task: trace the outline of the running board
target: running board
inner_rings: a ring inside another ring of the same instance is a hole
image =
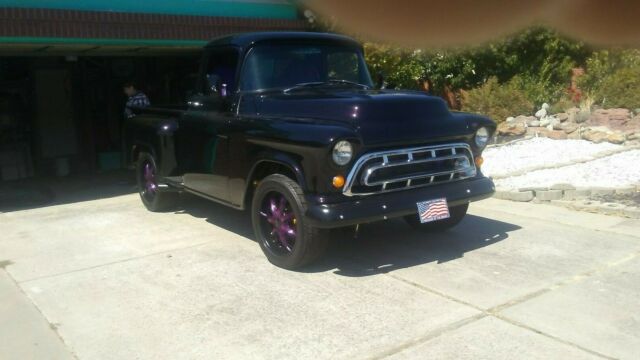
[[[184,188],[183,178],[180,176],[175,177],[166,177],[162,178],[162,183],[158,183],[158,188],[160,192],[181,192]]]

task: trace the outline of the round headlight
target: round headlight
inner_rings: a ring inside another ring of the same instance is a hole
[[[485,127],[481,127],[476,131],[475,138],[475,144],[480,148],[482,148],[486,146],[489,140],[489,132],[487,128]]]
[[[332,153],[332,158],[334,162],[338,165],[343,166],[349,163],[353,155],[353,151],[351,143],[343,140],[338,142],[334,147]]]

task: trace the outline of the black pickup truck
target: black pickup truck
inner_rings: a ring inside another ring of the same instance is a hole
[[[269,261],[278,266],[291,269],[310,263],[321,255],[327,240],[327,229],[350,226],[402,216],[414,228],[430,231],[444,230],[457,224],[466,214],[469,202],[490,197],[495,190],[492,181],[481,174],[482,151],[495,129],[495,123],[484,116],[450,111],[441,99],[420,92],[385,90],[373,85],[360,45],[351,38],[334,34],[283,32],[231,35],[212,41],[205,48],[196,90],[183,106],[133,109],[136,115],[125,123],[125,140],[127,154],[136,165],[140,197],[150,211],[170,210],[181,192],[188,192],[237,209],[250,211],[256,238]]]

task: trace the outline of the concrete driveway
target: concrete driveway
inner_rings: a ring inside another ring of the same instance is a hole
[[[158,214],[146,212],[135,193],[110,198],[0,213],[0,359],[331,359],[485,359],[613,358],[636,359],[640,356],[640,221],[578,212],[552,206],[506,202],[492,199],[471,205],[469,216],[456,229],[437,235],[415,234],[401,220],[363,226],[359,238],[335,238],[324,261],[303,272],[284,271],[269,264],[254,241],[246,214],[188,196],[180,212]]]

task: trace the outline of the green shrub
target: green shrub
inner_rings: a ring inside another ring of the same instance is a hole
[[[636,68],[640,67],[640,50],[631,49],[625,50],[603,50],[592,53],[590,57],[586,60],[586,73],[578,79],[578,87],[587,93],[595,96],[605,81],[615,73],[620,70],[628,68]],[[603,99],[594,99],[597,104]]]
[[[605,108],[626,108],[633,109],[640,108],[640,67],[632,67],[618,70],[611,75],[605,78],[595,92],[596,101]]]
[[[530,115],[534,108],[533,104],[526,96],[524,92],[520,87],[518,81],[512,81],[502,84],[498,82],[497,78],[492,77],[481,86],[471,90],[466,93],[463,104],[463,110],[481,114],[488,116],[498,123],[504,121],[508,116],[526,115]]]
[[[549,111],[551,114],[555,114],[565,112],[569,109],[575,107],[576,107],[576,103],[575,103],[570,99],[566,97],[561,97],[559,100],[551,105]]]

